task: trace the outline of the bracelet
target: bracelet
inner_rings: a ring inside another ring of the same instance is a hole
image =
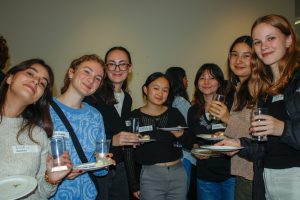
[[[47,170],[45,172],[44,178],[46,182],[54,186],[56,186],[59,182],[60,184],[60,180],[56,181],[54,181],[50,180]]]

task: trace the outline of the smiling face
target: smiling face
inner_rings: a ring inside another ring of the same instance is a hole
[[[248,44],[244,43],[238,43],[233,47],[231,53],[230,51],[229,58],[230,68],[235,75],[238,76],[239,80],[242,82],[248,78],[250,76],[251,72],[251,47],[248,46]]]
[[[115,85],[115,84],[119,84],[122,85],[124,81],[125,81],[132,69],[132,68],[131,64],[127,55],[124,51],[120,50],[117,49],[110,52],[107,56],[106,63],[107,75],[110,81]]]
[[[164,77],[159,77],[150,83],[147,87],[145,85],[143,88],[144,93],[147,97],[147,99],[148,103],[156,105],[163,105],[167,100],[169,94],[169,90],[170,88],[168,80]]]
[[[254,28],[252,32],[253,43],[254,49],[257,55],[262,61],[264,64],[272,66],[277,67],[279,62],[285,55],[287,51],[287,49],[291,44],[292,40],[290,35],[288,36],[284,35],[279,29],[269,24],[265,23],[261,23],[254,27]]]
[[[10,75],[6,81],[6,82],[9,86],[8,91],[7,90],[8,96],[10,96],[24,100],[26,106],[34,103],[39,100],[39,98],[43,95],[46,88],[49,82],[49,75],[47,70],[42,65],[38,64],[33,64],[33,65],[29,67],[29,68],[22,71],[20,71],[13,75]]]
[[[220,85],[215,77],[207,70],[205,71],[204,71],[202,75],[199,77],[198,82],[198,89],[202,92],[204,96],[208,96],[216,94],[217,91],[219,86]]]
[[[70,68],[68,73],[71,80],[69,87],[73,89],[78,92],[78,94],[84,97],[84,96],[88,96],[92,94],[97,90],[101,83],[104,74],[104,70],[103,66],[99,63],[93,60],[83,61],[80,65],[77,66],[75,70],[72,68]]]

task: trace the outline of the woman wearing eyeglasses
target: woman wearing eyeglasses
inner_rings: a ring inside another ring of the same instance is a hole
[[[127,177],[124,162],[124,154],[130,149],[121,147],[120,146],[137,144],[138,140],[137,136],[126,131],[125,120],[130,112],[131,112],[132,100],[131,96],[127,93],[127,79],[132,70],[132,65],[130,53],[126,48],[118,46],[108,50],[105,56],[106,71],[107,75],[104,80],[101,88],[93,95],[87,98],[86,101],[100,111],[104,119],[105,130],[107,138],[112,140],[112,146],[110,150],[117,164],[111,169],[106,177],[99,177],[98,181],[101,193],[100,200],[118,200],[122,199],[126,200],[129,199],[129,191]]]

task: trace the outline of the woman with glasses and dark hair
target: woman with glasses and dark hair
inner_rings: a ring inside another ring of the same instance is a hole
[[[129,190],[126,171],[124,162],[126,157],[126,154],[129,148],[120,146],[133,145],[137,144],[139,140],[137,135],[127,132],[125,121],[128,117],[128,115],[131,111],[132,99],[127,90],[127,79],[132,70],[132,65],[131,56],[128,50],[124,47],[116,46],[118,47],[113,47],[107,51],[105,58],[106,72],[107,76],[104,78],[102,87],[98,89],[96,93],[85,99],[85,101],[99,110],[103,116],[106,135],[108,139],[112,139],[112,143],[110,151],[113,155],[116,162],[116,166],[112,166],[107,176],[98,178],[98,181],[101,192],[100,197],[101,200],[117,200],[122,199],[126,200],[129,199]]]
[[[0,146],[1,154],[0,177],[3,178],[14,175],[22,175],[31,176],[37,179],[38,185],[36,189],[26,197],[30,199],[48,199],[56,190],[57,186],[64,177],[70,172],[71,165],[67,152],[64,152],[62,159],[70,169],[59,172],[51,172],[53,164],[53,160],[48,151],[50,147],[48,137],[52,136],[53,128],[49,111],[49,102],[51,101],[54,78],[51,68],[41,59],[31,59],[23,62],[10,69],[7,73],[1,85],[0,90]]]
[[[189,133],[195,136],[199,134],[210,134],[212,138],[214,134],[225,131],[226,126],[220,122],[215,123],[211,118],[211,114],[209,113],[213,99],[214,94],[224,94],[224,76],[220,67],[212,63],[207,63],[202,65],[197,72],[194,83],[195,89],[193,105],[188,112],[188,121]],[[230,168],[230,157],[226,156],[217,157],[201,156],[196,156],[197,160],[197,190],[198,200],[215,199],[234,200],[234,195],[235,179],[231,177]],[[201,139],[195,141],[195,147],[198,147],[202,145],[213,144],[209,141]],[[227,101],[231,99],[227,99]]]

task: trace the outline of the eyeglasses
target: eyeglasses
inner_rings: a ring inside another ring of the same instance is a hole
[[[118,63],[120,64],[112,63],[107,63],[106,65],[108,70],[111,71],[115,71],[117,68],[118,67],[120,71],[124,71],[128,70],[128,69],[130,65],[129,63]]]
[[[243,60],[250,59],[251,57],[251,53],[249,52],[242,53],[234,52],[230,52],[229,57],[229,59],[236,59],[241,58]]]

